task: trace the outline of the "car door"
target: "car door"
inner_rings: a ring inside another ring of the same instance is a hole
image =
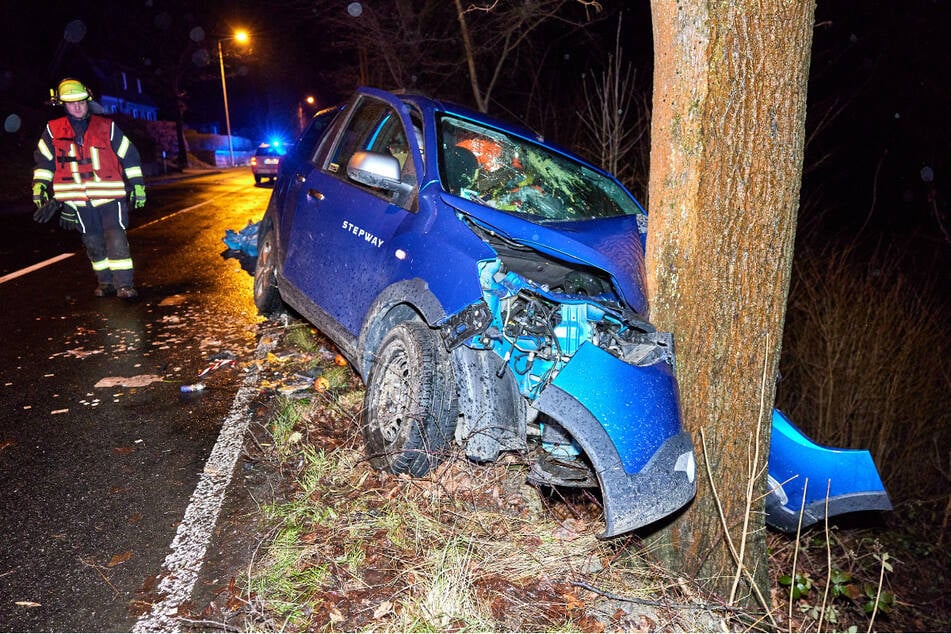
[[[407,126],[413,125],[405,114],[401,114],[402,104],[381,96],[361,94],[349,109],[349,117],[339,133],[304,180],[299,192],[284,270],[284,277],[316,307],[346,329],[352,338],[358,336],[365,315],[374,299],[392,280],[399,279],[406,265],[394,252],[394,236],[415,220],[417,179],[416,175],[421,168],[419,152],[406,133]],[[396,196],[391,192],[358,183],[347,176],[347,163],[356,152],[374,152],[395,157],[401,164],[401,181],[410,187],[410,195]]]
[[[320,111],[316,114],[295,144],[290,148],[280,165],[278,179],[275,184],[271,202],[275,211],[280,217],[278,228],[280,232],[279,245],[289,245],[290,233],[303,186],[308,175],[317,163],[317,158],[320,147],[324,144],[327,138],[334,135],[333,124],[344,108],[337,106]]]

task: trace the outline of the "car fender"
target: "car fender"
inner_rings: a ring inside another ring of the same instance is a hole
[[[807,437],[779,409],[774,409],[772,415],[772,430],[768,468],[769,490],[765,503],[766,521],[769,525],[785,532],[795,532],[831,516],[860,511],[891,511],[892,506],[871,454],[866,450],[836,448],[819,445]]]
[[[374,354],[383,338],[396,324],[413,319],[420,319],[431,326],[445,317],[446,313],[441,303],[431,291],[426,281],[420,278],[397,281],[378,295],[367,312],[361,329],[357,347],[359,354],[356,369],[364,380],[368,377]]]

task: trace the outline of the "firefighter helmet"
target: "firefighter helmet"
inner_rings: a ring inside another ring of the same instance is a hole
[[[89,100],[93,97],[90,90],[78,80],[68,78],[61,81],[58,86],[56,97],[61,103],[76,102]]]

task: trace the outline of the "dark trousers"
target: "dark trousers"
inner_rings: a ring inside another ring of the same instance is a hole
[[[104,205],[96,206],[87,205],[78,209],[79,222],[82,240],[93,269],[100,284],[111,284],[118,288],[133,286],[133,266],[126,231],[129,218],[126,200],[117,200]]]

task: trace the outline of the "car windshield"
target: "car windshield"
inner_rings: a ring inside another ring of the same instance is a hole
[[[439,121],[441,178],[445,189],[453,194],[500,210],[524,214],[543,220],[570,221],[640,214],[644,212],[626,191],[613,180],[571,159],[537,144],[494,128],[485,127],[471,121],[445,115]]]

